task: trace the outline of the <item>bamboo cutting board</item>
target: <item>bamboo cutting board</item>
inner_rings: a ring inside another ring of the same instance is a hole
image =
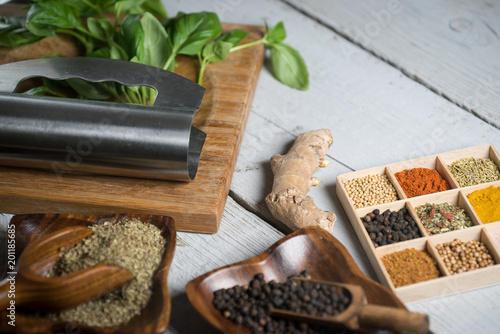
[[[195,115],[193,124],[208,135],[201,154],[198,172],[195,179],[189,183],[84,174],[65,174],[62,178],[50,171],[7,167],[0,167],[0,212],[16,214],[51,213],[105,214],[114,213],[132,213],[170,216],[174,219],[177,230],[208,233],[216,233],[221,220],[244,131],[264,57],[264,46],[258,45],[230,54],[223,62],[208,65],[205,73],[203,85],[206,91],[200,110]],[[175,72],[196,81],[198,64],[194,57],[178,57],[179,64]],[[249,26],[230,24],[224,24],[224,29],[242,29],[249,32],[244,43],[262,37],[263,28],[259,26]]]

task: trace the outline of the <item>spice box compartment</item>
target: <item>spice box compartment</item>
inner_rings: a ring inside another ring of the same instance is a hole
[[[449,233],[454,231],[441,232],[438,228],[433,234],[432,229],[427,228],[418,214],[418,208],[427,204],[435,205],[445,203],[463,210],[465,214],[470,220],[470,226],[480,225],[482,223],[468,200],[465,192],[460,189],[453,189],[453,190],[431,194],[417,197],[409,199],[409,205],[415,214],[419,223],[420,223],[426,236],[437,234]],[[459,231],[459,228],[455,229]],[[475,189],[480,187],[476,187]]]
[[[498,248],[495,245],[487,229],[483,226],[475,226],[467,229],[439,235],[435,235],[424,240],[416,239],[409,242],[402,243],[394,247],[385,247],[376,250],[377,259],[382,272],[385,274],[382,283],[394,291],[399,298],[405,302],[419,301],[454,294],[479,288],[498,284],[500,272],[500,257]],[[394,286],[381,259],[385,255],[408,248],[414,248],[420,250],[426,250],[437,263],[441,275],[440,277],[408,285],[397,287]],[[488,250],[495,264],[490,266],[460,273],[452,274],[447,268],[442,257],[439,254],[436,247],[444,243],[453,242],[456,238],[466,242],[473,240],[482,241]]]
[[[475,186],[461,187],[448,170],[447,166],[458,159],[467,157],[482,158],[490,158],[498,167],[500,160],[497,152],[492,145],[483,145],[475,147],[419,158],[397,163],[367,169],[344,174],[338,176],[336,191],[354,229],[380,281],[392,290],[405,302],[410,302],[448,295],[496,284],[500,284],[500,268],[498,256],[500,247],[499,243],[491,240],[500,240],[500,221],[487,224],[483,224],[466,196],[476,190],[492,186],[500,187],[500,181],[484,183]],[[397,288],[392,283],[380,259],[382,255],[412,247],[426,249],[438,263],[442,276],[438,278]],[[435,240],[455,239],[459,236],[467,240],[476,237],[478,241],[487,238],[489,251],[494,255],[495,265],[463,273],[452,275],[448,272],[435,249]],[[365,215],[377,209],[381,212],[387,210],[396,211],[406,207],[409,216],[415,218],[421,237],[385,245],[380,245],[375,248],[362,220]],[[433,235],[426,230],[417,215],[416,208],[421,205],[428,203],[443,203],[445,202],[463,209],[471,221],[471,226],[459,231],[449,231],[445,233]],[[386,203],[357,207],[347,192],[344,182],[354,179],[367,177],[370,175],[385,175],[397,192],[397,198]],[[449,184],[451,189],[431,194],[407,198],[394,175],[404,169],[410,169],[417,167],[436,169]]]
[[[462,189],[461,192],[467,200],[467,202],[473,209],[474,205],[471,202],[468,196],[475,192],[479,190],[487,190],[487,188],[491,188],[492,187],[496,189],[500,188],[500,181],[496,181],[498,182],[493,182],[481,184],[476,186],[472,186],[465,188]],[[482,224],[489,225],[493,223],[499,223],[500,225],[500,219],[495,219],[495,221],[490,222],[486,222],[482,220],[480,216],[476,210],[473,210],[473,214],[475,218],[476,219]],[[499,208],[500,206],[500,202],[498,206]]]
[[[480,146],[467,148],[461,150],[453,151],[441,154],[439,156],[442,162],[447,166],[458,160],[465,158],[471,158],[482,159],[487,158],[493,161],[496,166],[500,168],[500,156],[496,149],[495,149],[493,145],[484,145]],[[456,178],[450,172],[450,185],[454,188],[459,188],[460,186]]]
[[[397,176],[398,173],[402,173],[406,170],[411,170],[417,168],[423,168],[429,170],[434,170],[438,172],[440,177],[446,181],[449,188],[447,189],[457,188],[451,185],[453,184],[452,177],[442,159],[437,155],[433,156],[429,156],[420,158],[416,158],[411,160],[406,161],[392,164],[386,167],[390,175],[395,175],[389,179],[394,180],[393,184],[396,188],[400,188],[403,195],[402,198],[407,198],[412,197],[407,195],[402,186],[398,181]]]

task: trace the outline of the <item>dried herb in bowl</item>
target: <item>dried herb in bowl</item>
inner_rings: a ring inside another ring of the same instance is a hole
[[[464,158],[454,162],[448,166],[448,168],[458,183],[460,187],[472,186],[473,185],[500,180],[500,171],[498,167],[491,159],[485,158]]]
[[[61,255],[54,266],[48,274],[50,276],[60,276],[101,263],[115,264],[129,270],[135,277],[132,281],[122,287],[99,298],[56,314],[51,314],[50,317],[97,327],[110,327],[124,324],[134,316],[140,313],[149,301],[152,291],[153,277],[161,264],[166,246],[166,240],[162,237],[160,229],[151,224],[144,223],[137,219],[127,219],[119,222],[108,222],[90,226],[94,233]]]
[[[451,205],[448,203],[433,204],[435,203],[427,203],[416,208],[417,214],[426,230],[430,234],[439,234],[451,231],[460,230],[471,226],[472,224],[470,219],[463,209],[457,206]]]

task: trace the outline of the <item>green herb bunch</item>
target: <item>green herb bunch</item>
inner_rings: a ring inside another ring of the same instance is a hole
[[[236,29],[228,32],[223,32],[218,16],[212,12],[184,13],[180,12],[174,17],[168,17],[161,0],[32,0],[25,17],[0,17],[0,46],[13,47],[33,43],[47,36],[57,37],[57,34],[68,34],[77,39],[85,50],[85,56],[115,59],[136,62],[173,71],[177,64],[176,55],[196,56],[201,64],[197,83],[202,84],[203,74],[208,64],[221,61],[230,53],[262,43],[270,50],[272,67],[275,77],[284,84],[296,89],[307,90],[309,85],[308,71],[304,61],[298,51],[283,42],[286,36],[284,25],[280,21],[272,30],[266,23],[266,33],[261,39],[244,44],[239,43],[248,35],[245,31]],[[44,84],[25,93],[36,95],[59,95],[58,88],[62,85],[74,89],[80,98],[103,100],[113,98],[132,103],[150,104],[155,98],[155,90],[144,87],[125,87],[113,82],[91,83],[78,79],[70,79],[58,83],[44,78]]]

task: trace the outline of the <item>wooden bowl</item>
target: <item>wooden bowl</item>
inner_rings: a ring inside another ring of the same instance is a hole
[[[216,290],[246,284],[258,273],[263,273],[267,281],[272,280],[283,282],[291,276],[296,275],[307,269],[313,279],[354,284],[360,285],[364,290],[369,303],[406,309],[403,303],[388,289],[364,275],[344,246],[334,237],[323,229],[316,227],[308,227],[299,230],[281,239],[265,252],[247,260],[216,269],[189,282],[186,287],[186,293],[191,303],[202,316],[215,327],[224,332],[237,334],[250,333],[246,328],[223,317],[220,312],[212,306],[213,294]]]
[[[40,316],[31,311],[16,308],[16,327],[6,324],[7,314],[5,310],[1,310],[0,333],[96,333],[125,333],[129,334],[162,333],[167,329],[171,311],[171,302],[167,282],[167,275],[174,253],[176,241],[176,233],[173,219],[165,216],[134,214],[94,215],[90,216],[73,214],[64,215],[60,214],[41,214],[39,215],[18,215],[13,217],[11,222],[16,228],[16,258],[18,259],[20,254],[29,242],[52,233],[56,230],[70,226],[87,226],[113,220],[122,220],[128,218],[136,218],[144,222],[148,222],[160,228],[162,235],[167,241],[164,257],[160,267],[154,278],[152,296],[143,311],[124,325],[106,328],[91,327],[79,324],[51,320]]]

